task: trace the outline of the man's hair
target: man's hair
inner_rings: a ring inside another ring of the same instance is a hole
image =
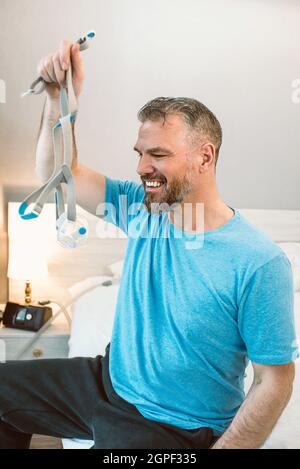
[[[203,137],[209,138],[216,148],[216,158],[215,165],[217,164],[218,156],[222,141],[222,128],[217,118],[206,106],[195,99],[183,97],[158,97],[146,103],[138,112],[138,118],[141,123],[145,122],[146,120],[155,121],[163,120],[164,124],[167,115],[181,115],[184,121],[192,131],[197,140],[201,141]]]

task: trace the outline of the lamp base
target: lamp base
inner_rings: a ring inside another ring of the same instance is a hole
[[[26,281],[25,294],[25,304],[28,305],[30,304],[32,300],[31,297],[31,290],[30,281]]]

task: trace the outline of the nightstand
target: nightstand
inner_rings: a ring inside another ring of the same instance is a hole
[[[68,343],[70,336],[70,328],[63,314],[60,314],[53,322],[34,343],[30,348],[25,351],[19,359],[23,360],[52,358],[68,358]],[[3,348],[5,348],[5,356],[6,360],[14,360],[19,350],[24,347],[26,343],[34,337],[36,333],[28,331],[5,327],[1,325],[0,330],[0,341],[2,341],[1,352],[1,361],[3,358]],[[53,311],[53,315],[60,309],[55,305],[51,305]],[[0,310],[4,310],[5,306],[0,304]]]

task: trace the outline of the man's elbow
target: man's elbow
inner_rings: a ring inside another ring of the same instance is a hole
[[[284,380],[287,388],[292,394],[294,379],[295,381],[295,363],[293,362],[286,364],[286,369],[285,378]]]
[[[294,362],[291,362],[289,365],[289,370],[287,380],[287,392],[288,394],[287,399],[287,403],[290,399],[293,391],[293,387],[295,378],[296,367]]]
[[[295,365],[294,361],[289,363],[280,365],[260,365],[254,364],[255,380],[256,384],[263,384],[267,385],[271,389],[276,389],[277,393],[281,395],[288,402],[292,394],[293,389],[293,385],[295,377]]]
[[[287,405],[292,395],[293,390],[293,386],[295,378],[295,364],[296,363],[292,362],[285,365],[281,365],[284,367],[283,371],[279,373],[275,373],[275,379],[273,376],[273,385],[275,385],[282,397],[284,402],[284,406]]]

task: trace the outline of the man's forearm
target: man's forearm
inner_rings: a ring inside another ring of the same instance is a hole
[[[211,449],[235,449],[260,448],[271,432],[279,417],[290,399],[292,389],[279,383],[273,386],[271,382],[262,383],[253,385],[246,398],[233,420],[231,424],[226,431],[215,444]]]
[[[49,179],[54,169],[54,153],[52,137],[52,129],[59,119],[60,113],[60,105],[59,98],[55,99],[51,99],[47,96],[44,107],[39,132],[36,151],[36,173],[43,182]],[[75,139],[74,123],[72,123],[73,137],[73,148],[72,169],[77,165],[77,151]]]

